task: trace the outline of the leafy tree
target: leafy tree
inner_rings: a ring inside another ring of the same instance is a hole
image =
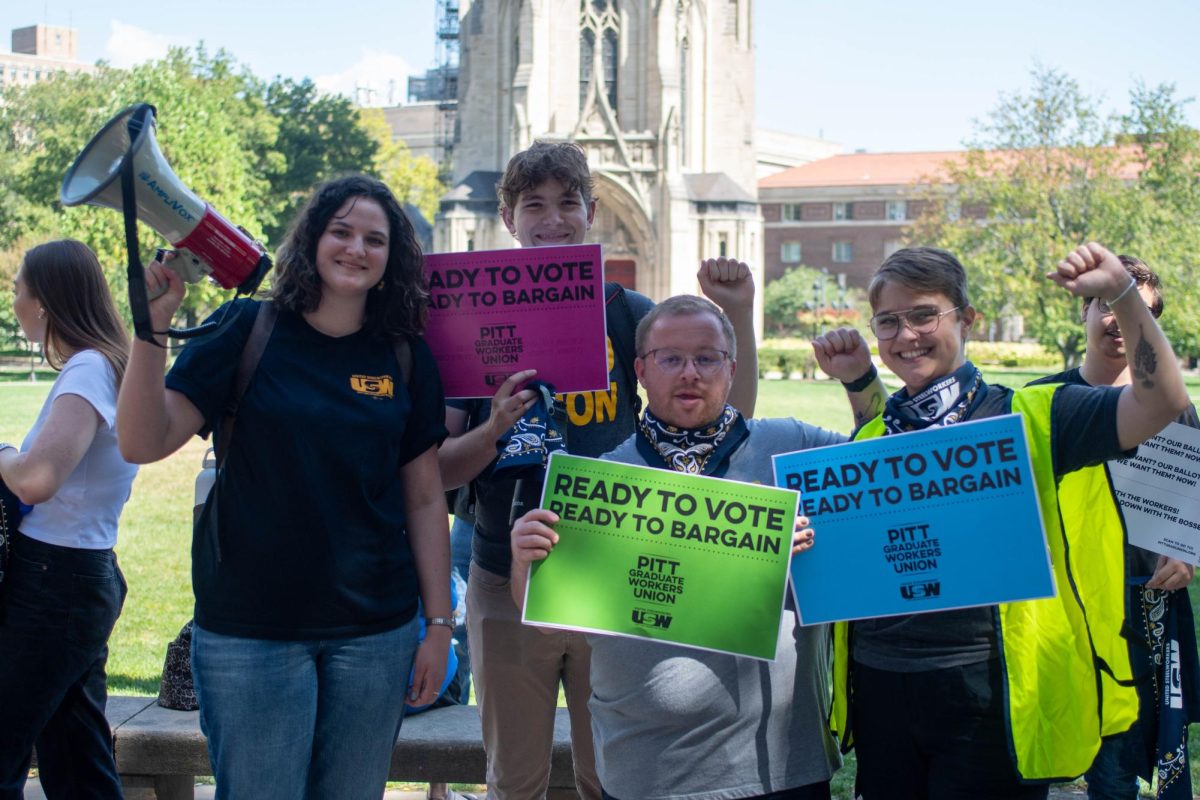
[[[264,91],[266,107],[278,122],[279,128],[275,148],[284,160],[281,170],[272,175],[272,191],[281,203],[276,219],[267,229],[268,240],[276,244],[280,242],[286,229],[316,184],[342,173],[371,171],[379,148],[378,142],[363,125],[359,112],[346,97],[320,94],[309,78],[298,83],[288,78],[277,78]]]
[[[26,87],[7,87],[0,96],[0,261],[17,261],[31,243],[69,236],[85,242],[97,252],[120,306],[126,306],[125,247],[121,214],[91,206],[63,209],[57,197],[63,175],[84,144],[120,109],[137,102],[151,102],[158,108],[157,137],[161,150],[184,185],[271,250],[278,245],[287,226],[316,183],[344,172],[389,173],[396,182],[409,173],[404,191],[427,205],[429,192],[422,165],[397,147],[378,159],[381,144],[346,98],[319,94],[313,82],[277,78],[267,85],[222,50],[212,55],[201,46],[194,49],[173,48],[165,58],[122,71],[102,64],[94,74],[62,74]],[[183,310],[189,325],[228,296],[207,281],[189,292]],[[143,225],[139,227],[143,262],[162,244],[160,236]],[[0,315],[0,332],[13,330]]]
[[[278,125],[254,89],[254,79],[223,52],[210,56],[202,47],[193,52],[175,48],[163,59],[123,71],[103,66],[94,74],[58,74],[48,81],[6,91],[0,109],[0,183],[10,190],[0,196],[0,248],[13,249],[21,240],[36,241],[69,236],[85,242],[95,251],[108,272],[118,304],[127,304],[124,275],[126,259],[122,215],[92,206],[64,208],[57,198],[62,177],[84,144],[119,110],[136,102],[152,102],[158,109],[157,138],[163,153],[182,182],[236,224],[244,226],[252,236],[263,237],[264,225],[273,223],[277,213],[269,180]],[[211,307],[221,295],[206,283],[188,294],[184,311],[192,318]],[[160,235],[140,224],[139,239],[145,261],[162,242]]]
[[[1196,134],[1183,123],[1183,102],[1174,98],[1174,86],[1138,87],[1131,95],[1131,111],[1123,118],[1103,118],[1094,99],[1083,93],[1075,81],[1054,70],[1036,68],[1031,91],[1003,97],[964,159],[945,164],[947,188],[933,188],[925,215],[915,224],[910,241],[943,247],[957,254],[967,269],[974,305],[991,321],[1021,315],[1027,335],[1060,353],[1066,366],[1077,363],[1087,341],[1079,316],[1079,302],[1047,282],[1043,276],[1063,256],[1083,242],[1100,241],[1113,250],[1140,256],[1162,275],[1168,296],[1194,308],[1195,282],[1190,265],[1200,243]],[[1187,332],[1180,317],[1163,319],[1168,335],[1186,351],[1196,352],[1196,334]]]
[[[361,109],[360,114],[361,124],[378,146],[372,165],[372,172],[389,186],[401,203],[410,203],[418,208],[431,224],[438,209],[440,197],[444,194],[447,188],[440,179],[438,165],[426,156],[414,156],[405,142],[393,138],[392,131],[381,109]]]
[[[764,324],[768,335],[782,336],[795,335],[811,335],[815,329],[824,329],[852,322],[859,317],[856,307],[860,298],[857,290],[852,289],[848,292],[839,286],[836,278],[827,272],[801,265],[789,269],[779,278],[767,284],[764,295]]]

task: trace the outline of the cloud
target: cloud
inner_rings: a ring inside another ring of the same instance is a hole
[[[165,57],[170,46],[175,45],[186,46],[188,43],[183,37],[157,33],[114,20],[110,24],[110,33],[105,45],[105,57],[114,67],[127,68],[148,61]]]
[[[314,78],[314,82],[321,91],[345,96],[364,106],[383,106],[398,105],[406,101],[407,93],[407,80],[412,71],[407,61],[400,56],[371,49],[364,49],[357,62],[345,70],[335,73],[320,75]]]

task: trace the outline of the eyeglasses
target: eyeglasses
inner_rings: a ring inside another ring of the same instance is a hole
[[[648,351],[642,355],[642,359],[651,358],[660,370],[669,375],[675,375],[683,372],[689,362],[693,364],[697,372],[704,377],[710,377],[716,374],[730,357],[729,352],[712,349],[706,349],[690,356],[674,348],[659,348]]]
[[[941,318],[964,307],[958,306],[941,312],[935,306],[919,306],[907,310],[877,314],[870,319],[870,328],[879,341],[891,340],[900,334],[902,323],[918,334],[927,334],[936,331],[939,326]]]
[[[1114,312],[1112,311],[1107,302],[1101,299],[1095,298],[1097,305],[1097,310],[1101,316],[1112,316]],[[1154,319],[1159,319],[1163,308],[1149,305],[1149,309]]]

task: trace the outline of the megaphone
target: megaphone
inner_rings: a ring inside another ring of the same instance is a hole
[[[112,208],[124,214],[129,261],[129,283],[131,307],[138,337],[153,342],[155,332],[151,330],[142,267],[137,253],[136,220],[140,219],[169,241],[179,254],[170,267],[188,282],[198,282],[208,275],[224,288],[248,294],[256,290],[272,263],[259,245],[192,192],[176,176],[160,150],[155,137],[155,107],[144,103],[128,107],[109,120],[82,150],[64,176],[59,197],[65,207],[87,203]],[[187,338],[211,331],[214,323],[189,329],[171,329],[165,333],[178,338]]]

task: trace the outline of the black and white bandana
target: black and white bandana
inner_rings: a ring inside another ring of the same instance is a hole
[[[731,406],[726,404],[720,416],[711,424],[694,429],[684,429],[663,422],[654,416],[649,409],[645,410],[639,422],[639,430],[648,442],[665,461],[672,470],[692,474],[701,474],[708,460],[740,419],[739,413]]]
[[[888,398],[883,415],[883,421],[889,433],[900,433],[932,427],[954,424],[964,418],[978,400],[983,399],[980,389],[983,385],[981,372],[968,360],[953,373],[936,381],[913,397],[909,397],[907,389],[902,389]]]

